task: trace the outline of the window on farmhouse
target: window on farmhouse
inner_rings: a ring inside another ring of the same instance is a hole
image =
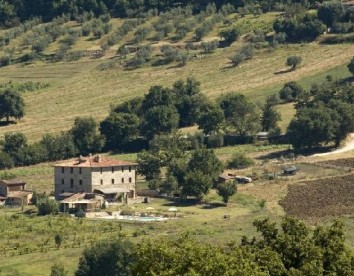
[[[71,168],[71,174],[73,174],[73,168]]]
[[[129,178],[129,183],[132,183],[132,178]]]
[[[81,179],[79,181],[80,186],[81,184],[82,186],[82,182],[83,183]]]
[[[72,179],[70,179],[70,188],[73,188],[74,182],[74,180]]]
[[[82,168],[79,168],[79,174],[83,173],[82,172]]]
[[[114,184],[114,179],[111,179],[111,183]]]
[[[61,168],[62,173],[64,173],[64,167]]]
[[[64,179],[61,179],[61,184],[64,185]]]
[[[124,178],[123,179],[122,177],[121,182],[124,183]]]
[[[103,184],[103,180],[101,178],[100,183],[102,186]]]

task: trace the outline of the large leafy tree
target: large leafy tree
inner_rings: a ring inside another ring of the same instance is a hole
[[[310,148],[314,146],[320,145],[322,143],[328,143],[334,140],[336,136],[336,131],[339,125],[338,120],[338,114],[331,109],[320,104],[317,108],[303,108],[298,110],[296,114],[294,119],[290,123],[288,129],[288,134],[290,142],[296,150],[305,147]]]
[[[209,104],[205,105],[197,121],[199,128],[203,130],[204,134],[210,134],[218,132],[221,129],[225,119],[223,111],[218,105],[209,103],[211,104]]]
[[[142,151],[144,152],[138,153],[137,158],[138,168],[137,172],[141,175],[145,176],[147,181],[151,180],[160,178],[162,163],[160,157],[155,155],[150,152],[146,151]]]
[[[21,95],[17,92],[11,89],[8,89],[1,93],[0,94],[0,120],[5,117],[7,122],[9,122],[10,118],[10,117],[14,117],[16,119],[21,119],[24,115],[24,110],[25,104],[23,99]]]
[[[219,101],[220,106],[223,110],[228,129],[235,132],[240,136],[244,136],[256,133],[260,128],[259,119],[259,115],[256,106],[243,95],[235,93],[228,93],[220,98]]]
[[[44,135],[40,142],[46,149],[47,155],[48,160],[53,161],[57,160],[66,159],[74,156],[77,155],[78,151],[75,144],[73,140],[72,134],[68,132],[64,132],[58,135],[48,134]]]
[[[4,138],[3,145],[3,151],[7,153],[12,156],[18,151],[22,148],[27,146],[27,139],[25,135],[22,133],[18,132],[16,133],[6,133]]]
[[[280,114],[275,110],[273,105],[271,103],[267,102],[266,102],[262,109],[261,122],[263,132],[264,131],[268,131],[277,127],[277,123],[281,118]]]
[[[354,75],[354,55],[350,62],[347,66],[348,70]]]
[[[149,91],[144,97],[144,98],[142,102],[142,108],[143,112],[147,112],[148,110],[157,106],[174,106],[176,102],[176,99],[174,94],[173,94],[171,89],[162,87],[163,86],[152,86]]]
[[[90,153],[98,152],[102,149],[104,141],[102,136],[98,132],[98,125],[96,121],[92,117],[84,118],[77,117],[74,122],[74,124],[71,130],[72,137],[75,144],[81,155],[86,155]]]
[[[233,195],[237,192],[237,187],[235,183],[220,183],[216,188],[218,193],[222,198],[224,203],[227,204],[229,200],[229,197]]]
[[[100,130],[101,134],[105,136],[106,149],[111,150],[123,149],[124,144],[135,139],[139,134],[139,125],[140,121],[136,114],[131,113],[115,112],[111,112],[111,114],[104,120],[100,124]]]
[[[197,120],[200,114],[200,111],[203,107],[206,101],[206,97],[200,92],[200,82],[193,78],[187,78],[186,82],[182,80],[176,81],[173,85],[173,91],[176,97],[176,107],[178,111],[180,118],[179,122],[179,126],[182,127],[193,125]]]
[[[178,113],[175,107],[170,105],[159,105],[161,106],[156,106],[149,108],[146,112],[143,120],[141,126],[141,134],[148,138],[150,140],[157,134],[169,133],[178,127],[179,117]]]
[[[79,261],[78,269],[75,274],[77,276],[116,275],[132,275],[130,268],[136,261],[135,247],[130,241],[126,240],[118,240],[108,241],[100,241],[95,244],[90,248],[85,249]]]
[[[223,166],[221,162],[216,155],[214,151],[209,149],[202,148],[194,151],[193,151],[190,159],[188,165],[188,170],[193,172],[194,171],[198,171],[202,173],[204,175],[209,176],[212,180],[216,180],[218,176],[223,169]]]
[[[196,170],[198,171],[192,171],[187,174],[185,178],[185,182],[182,188],[182,194],[184,197],[191,196],[195,197],[199,200],[201,200],[204,196],[208,194],[213,184],[212,180],[210,176],[205,174],[201,171]]]
[[[320,7],[318,11],[318,16],[321,21],[325,23],[328,27],[332,27],[334,23],[338,21],[344,16],[345,12],[343,5],[340,1],[328,1],[323,3]]]
[[[279,98],[285,102],[290,102],[295,100],[301,94],[306,92],[304,90],[298,83],[294,82],[286,82],[283,87],[279,92]]]

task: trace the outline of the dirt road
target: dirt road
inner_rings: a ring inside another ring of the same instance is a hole
[[[313,155],[314,157],[319,156],[325,156],[329,155],[342,153],[347,152],[353,150],[354,150],[354,133],[351,133],[348,138],[346,143],[345,143],[344,147],[340,148],[330,152],[317,154]]]

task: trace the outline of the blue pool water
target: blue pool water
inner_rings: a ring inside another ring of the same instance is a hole
[[[157,217],[148,217],[136,216],[118,215],[120,216],[115,216],[101,217],[104,219],[116,219],[121,220],[138,221],[142,221],[146,222],[155,221],[163,221],[168,219],[169,218]]]

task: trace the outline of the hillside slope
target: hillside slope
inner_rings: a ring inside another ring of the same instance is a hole
[[[308,44],[292,44],[279,46],[276,50],[271,51],[265,48],[256,51],[254,58],[243,63],[237,67],[232,67],[229,58],[246,42],[242,39],[230,47],[217,49],[213,54],[200,54],[201,50],[193,51],[197,54],[184,66],[179,66],[175,63],[159,66],[153,66],[148,64],[136,69],[126,69],[123,65],[103,71],[96,70],[98,65],[113,61],[124,63],[115,54],[117,46],[111,47],[102,58],[96,59],[86,57],[76,61],[64,61],[55,63],[38,60],[28,64],[15,64],[0,68],[0,84],[11,81],[17,83],[28,81],[37,81],[50,84],[49,88],[23,93],[26,105],[26,113],[24,118],[16,123],[0,127],[0,139],[6,132],[19,131],[25,133],[30,141],[38,140],[46,133],[56,133],[69,129],[77,116],[91,116],[98,120],[103,119],[108,113],[111,104],[116,104],[133,97],[145,94],[152,85],[171,86],[176,80],[194,76],[202,85],[202,92],[211,98],[217,98],[220,94],[232,91],[243,93],[256,101],[263,101],[267,95],[277,93],[284,83],[290,81],[298,81],[307,88],[314,82],[323,80],[328,73],[336,77],[343,77],[350,76],[346,66],[353,54],[354,50],[354,44],[322,45],[315,42]],[[98,49],[100,44],[108,39],[106,35],[102,39],[96,40],[91,37],[80,37],[73,49],[89,50]],[[294,71],[286,72],[285,60],[290,55],[300,55],[303,61],[300,67]],[[256,18],[245,18],[245,23],[257,24],[273,20],[278,14],[270,13]],[[285,129],[293,113],[286,107],[279,106],[283,116],[282,128]],[[203,40],[209,40],[217,38],[219,24]],[[46,51],[46,56],[54,53],[58,47],[58,42],[53,42]],[[19,49],[21,40],[25,34],[11,41],[10,46]],[[113,31],[122,25],[122,21],[114,18],[111,22]],[[143,43],[149,43],[158,52],[161,42],[155,43],[148,40]],[[133,32],[129,32],[122,43],[131,43]],[[180,44],[189,42],[194,32],[190,32]],[[77,24],[69,22],[64,25],[70,28],[77,28]],[[143,25],[151,24],[157,18],[153,18]]]

